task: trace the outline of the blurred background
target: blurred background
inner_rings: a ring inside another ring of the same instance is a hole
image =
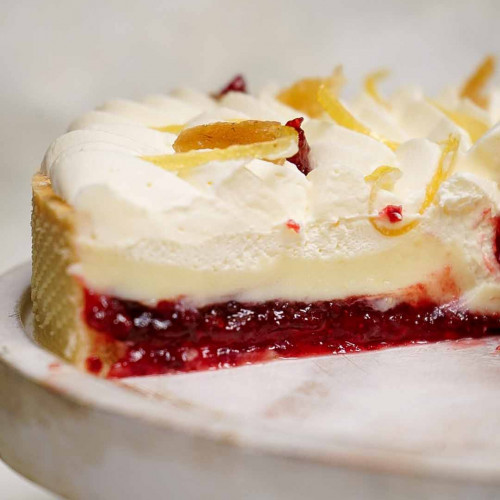
[[[113,97],[133,98],[183,85],[208,90],[218,89],[236,73],[243,72],[254,91],[270,80],[285,84],[301,76],[319,76],[327,74],[339,63],[343,63],[349,82],[354,88],[369,70],[384,67],[393,69],[393,77],[387,88],[406,83],[420,83],[430,93],[462,80],[487,53],[500,53],[500,0],[422,0],[416,1],[394,0],[163,0],[0,0],[0,227],[2,242],[0,246],[0,272],[30,258],[30,177],[37,168],[50,142],[64,132],[69,122],[85,111]],[[55,498],[20,478],[0,463],[0,497],[7,500]]]

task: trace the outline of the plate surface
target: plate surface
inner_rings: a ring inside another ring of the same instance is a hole
[[[334,490],[340,498],[497,498],[500,494],[500,383],[500,337],[404,347],[359,354],[281,361],[220,371],[108,381],[81,373],[36,345],[31,338],[29,293],[30,266],[26,263],[0,278],[0,456],[16,470],[55,492],[71,498],[127,498],[160,495],[172,498],[295,498],[331,496]]]

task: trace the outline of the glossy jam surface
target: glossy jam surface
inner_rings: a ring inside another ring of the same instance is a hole
[[[109,377],[120,377],[190,371],[233,366],[279,358],[291,358],[340,353],[347,353],[411,343],[500,334],[500,316],[486,316],[454,311],[425,301],[413,304],[402,303],[388,310],[375,309],[368,299],[358,298],[310,303],[275,301],[256,303],[241,303],[232,301],[196,309],[188,308],[180,302],[161,302],[152,309],[137,302],[125,301],[87,291],[84,315],[88,325],[100,332],[107,334],[107,338],[123,343],[125,354],[111,366]]]
[[[103,364],[100,358],[96,356],[89,356],[85,361],[87,371],[96,375],[100,373],[103,367]]]

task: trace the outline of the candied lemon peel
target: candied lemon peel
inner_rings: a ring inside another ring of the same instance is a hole
[[[195,126],[185,130],[180,133],[173,145],[173,149],[178,153],[187,152],[192,150],[209,149],[223,149],[235,145],[245,145],[271,141],[275,140],[281,137],[287,137],[291,135],[290,128],[282,125],[276,121],[245,120],[237,122],[219,122]]]
[[[489,81],[492,77],[495,71],[496,64],[496,60],[494,56],[488,55],[481,63],[470,77],[465,82],[460,91],[460,97],[464,98],[468,98],[480,107],[485,108],[488,106],[489,102],[488,98],[484,94],[484,90]]]
[[[328,86],[333,93],[338,93],[345,82],[342,66],[337,66],[329,77],[323,78],[307,78],[299,80],[283,90],[276,96],[277,100],[290,107],[306,114],[311,118],[318,118],[324,115],[324,111],[317,99],[318,90],[323,85]]]
[[[436,169],[430,181],[426,186],[425,195],[424,199],[419,207],[418,214],[423,215],[434,201],[437,193],[441,185],[452,173],[456,160],[460,141],[457,136],[451,135],[443,144],[442,152]],[[365,181],[371,184],[371,189],[368,202],[368,207],[369,213],[375,212],[375,204],[378,194],[381,189],[392,190],[397,180],[403,175],[399,168],[390,166],[381,166],[365,177]],[[369,220],[372,226],[380,233],[385,236],[393,237],[402,235],[407,233],[413,229],[420,223],[420,219],[415,219],[405,224],[399,222],[389,226],[382,221],[379,216],[370,216]]]
[[[390,71],[386,69],[381,69],[374,72],[370,73],[365,77],[364,84],[364,89],[367,94],[375,101],[379,104],[386,108],[390,108],[390,104],[381,96],[378,90],[378,85],[381,81],[385,79],[390,75]]]
[[[374,132],[356,119],[347,109],[330,89],[328,86],[323,85],[319,88],[317,97],[318,101],[322,107],[335,122],[344,127],[354,131],[368,136],[383,143],[392,150],[396,150],[399,145],[399,143],[384,138]]]
[[[181,132],[174,143],[173,147],[176,152],[172,154],[153,156],[142,156],[141,159],[148,161],[166,170],[174,171],[185,168],[192,168],[213,161],[224,161],[256,158],[271,161],[285,159],[297,153],[298,149],[298,133],[294,128],[282,125],[278,122],[249,120],[238,122],[220,122],[192,127]]]

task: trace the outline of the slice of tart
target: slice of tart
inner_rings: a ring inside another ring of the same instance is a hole
[[[384,72],[368,75],[363,93],[347,104],[340,96],[344,79],[339,68],[329,77],[304,79],[284,89],[267,88],[254,97],[239,76],[214,96],[184,88],[166,95],[152,95],[141,101],[114,100],[80,118],[49,147],[40,171],[33,179],[33,267],[32,292],[36,340],[58,355],[97,375],[115,377],[168,373],[239,365],[278,358],[344,353],[410,343],[500,334],[500,124],[500,91],[485,89],[493,61],[489,57],[461,88],[448,90],[439,99],[429,99],[418,88],[404,89],[384,98],[376,88]]]

